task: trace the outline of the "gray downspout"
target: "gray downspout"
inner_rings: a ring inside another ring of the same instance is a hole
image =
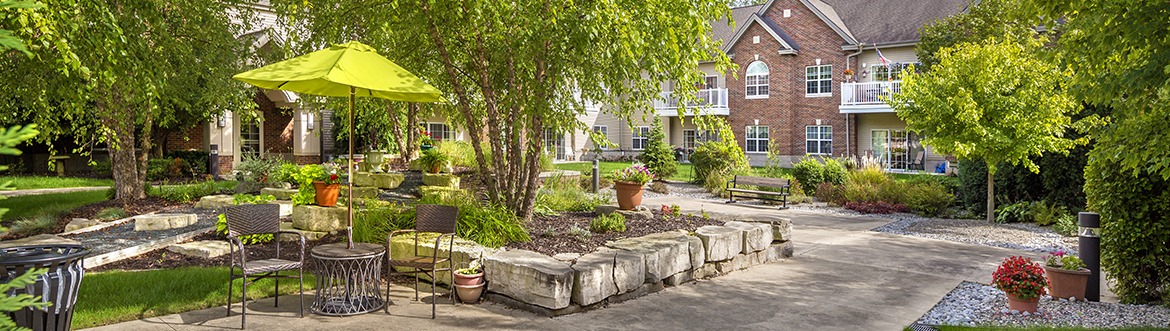
[[[850,123],[849,119],[851,114],[844,114],[845,118],[846,128],[846,156],[851,156],[848,154],[853,154],[851,148],[851,134]],[[851,67],[851,60],[863,52],[863,43],[858,42],[857,47],[857,52],[847,55],[846,60],[846,70],[849,70]],[[855,72],[855,76],[860,74]],[[838,89],[842,90],[843,93],[843,89]]]

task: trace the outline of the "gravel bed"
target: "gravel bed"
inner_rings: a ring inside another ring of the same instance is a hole
[[[1106,328],[1153,326],[1161,328],[1170,327],[1170,308],[1161,306],[1124,304],[1065,300],[1061,299],[1055,300],[1048,296],[1041,297],[1038,314],[1024,314],[1007,310],[1007,298],[1003,292],[991,286],[972,282],[963,282],[948,294],[928,312],[919,319],[917,323],[931,325],[988,326],[1043,326],[1066,327]]]
[[[709,193],[701,186],[688,183],[674,182],[666,182],[665,185],[668,190],[668,194],[657,193],[647,189],[644,191],[643,196],[649,198],[665,197],[666,196],[679,197],[708,200],[720,200],[720,198],[714,195]]]
[[[1077,251],[1077,241],[1075,237],[1064,237],[1047,228],[1028,223],[1002,224],[990,224],[983,220],[926,218],[910,214],[879,215],[895,221],[872,229],[873,231],[891,233],[983,245],[1013,249],[1041,252],[1051,252],[1056,250]]]
[[[379,199],[387,201],[408,202],[418,199],[418,195],[416,193],[418,187],[422,185],[422,173],[417,171],[404,171],[400,172],[404,175],[404,180],[397,188],[390,190],[380,190]]]
[[[91,250],[91,256],[98,255],[143,244],[147,242],[165,238],[200,229],[214,226],[217,220],[218,213],[211,210],[189,208],[177,210],[169,210],[168,213],[191,213],[197,215],[198,223],[182,228],[153,231],[134,231],[134,222],[132,221],[100,230],[67,236],[65,238],[76,240]]]

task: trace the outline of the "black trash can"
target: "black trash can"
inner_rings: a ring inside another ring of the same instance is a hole
[[[16,289],[5,295],[11,295],[25,293],[41,297],[41,301],[52,303],[46,308],[25,308],[8,314],[17,325],[35,330],[70,330],[79,287],[84,274],[82,259],[88,254],[88,249],[80,245],[60,245],[36,245],[15,247],[0,249],[0,282],[8,282],[32,269],[48,269],[45,273],[38,276],[36,282],[25,287]]]

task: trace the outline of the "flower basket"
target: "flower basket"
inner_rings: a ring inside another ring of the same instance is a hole
[[[1044,275],[1044,270],[1037,264],[1032,262],[1031,259],[1019,256],[1013,256],[1006,259],[993,274],[993,286],[1005,292],[1008,298],[1009,308],[1023,312],[1035,313],[1038,308],[1039,297],[1044,294],[1048,282]]]

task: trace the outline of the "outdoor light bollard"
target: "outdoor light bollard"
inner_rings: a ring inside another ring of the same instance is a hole
[[[1100,215],[1092,212],[1080,212],[1078,215],[1078,238],[1079,254],[1086,266],[1090,271],[1090,275],[1086,289],[1085,299],[1091,301],[1100,301]]]
[[[599,165],[599,160],[594,159],[592,163],[592,193],[598,193],[600,184]]]
[[[210,155],[209,164],[213,180],[219,178],[219,169],[218,162],[219,164],[218,155],[218,145],[214,144],[210,146]]]

